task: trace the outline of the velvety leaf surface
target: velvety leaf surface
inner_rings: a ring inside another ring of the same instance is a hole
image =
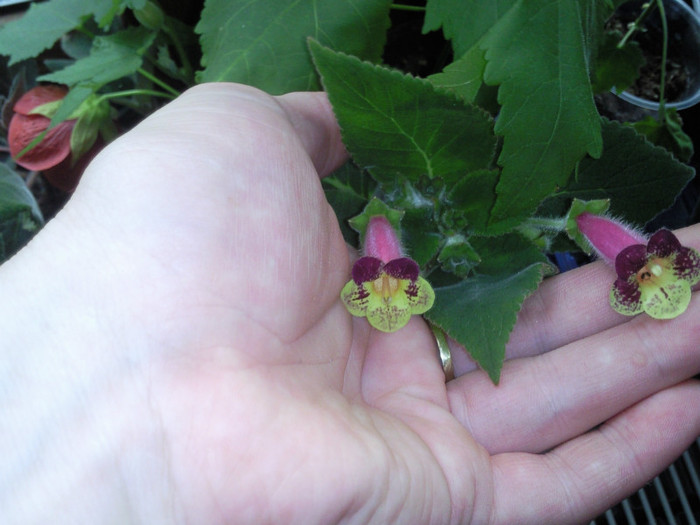
[[[456,178],[469,171],[487,167],[491,160],[495,146],[495,138],[491,131],[492,119],[481,109],[464,103],[451,94],[437,90],[430,82],[365,62],[345,54],[335,52],[312,41],[309,47],[341,128],[344,142],[355,162],[369,170],[373,177],[380,182],[391,183],[403,177],[416,182],[421,176]]]
[[[492,237],[471,236],[470,242],[481,258],[481,262],[476,268],[477,274],[490,275],[496,277],[501,277],[514,274],[535,263],[548,264],[546,256],[530,241],[519,233],[510,233],[503,235]]]
[[[96,37],[88,57],[76,61],[71,65],[61,70],[41,76],[39,80],[69,85],[73,85],[83,82],[88,82],[100,86],[133,73],[142,65],[142,56],[157,34],[144,28],[130,28],[104,37]]]
[[[542,278],[542,265],[535,263],[508,277],[478,276],[472,277],[454,285],[435,289],[436,298],[433,308],[425,314],[428,319],[446,331],[448,335],[464,346],[480,367],[486,371],[494,382],[498,382],[505,355],[505,347],[524,299],[536,289]]]
[[[504,169],[497,189],[498,197],[491,218],[491,224],[512,225],[533,212],[541,201],[559,185],[565,184],[577,162],[587,153],[596,157],[600,155],[602,144],[598,114],[593,102],[585,60],[581,20],[574,0],[519,0],[483,39],[481,45],[486,48],[487,65],[484,75],[486,83],[499,84],[499,101],[503,107],[496,124],[496,132],[504,137],[503,148],[498,162]]]
[[[476,233],[487,233],[491,210],[495,202],[495,190],[501,173],[496,170],[476,170],[462,177],[451,189],[449,195],[452,206],[462,214],[470,230]]]
[[[239,82],[255,86],[272,94],[279,94],[292,91],[319,89],[317,77],[308,54],[306,43],[308,37],[313,37],[324,44],[371,61],[378,61],[381,57],[386,31],[390,23],[388,15],[390,0],[291,0],[287,2],[260,2],[252,0],[207,0],[196,32],[200,34],[204,68],[197,77],[200,82],[219,81]]]
[[[620,216],[633,223],[644,224],[654,217],[658,212],[671,206],[678,194],[694,175],[694,169],[679,162],[663,148],[653,145],[630,128],[619,123],[603,120],[604,151],[602,156],[598,159],[587,158],[582,160],[575,176],[568,185],[556,194],[553,200],[567,202],[574,197],[582,200],[611,199],[610,211],[613,215]]]

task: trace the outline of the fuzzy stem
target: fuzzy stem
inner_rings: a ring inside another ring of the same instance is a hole
[[[155,84],[176,97],[180,96],[180,92],[173,88],[150,73],[142,68],[138,68],[138,73],[145,77]]]

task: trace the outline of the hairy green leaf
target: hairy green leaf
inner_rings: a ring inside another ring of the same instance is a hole
[[[491,217],[491,225],[502,231],[505,225],[512,226],[533,212],[541,201],[559,186],[565,184],[577,162],[587,153],[595,157],[600,156],[602,145],[599,117],[593,101],[584,54],[582,28],[575,0],[518,0],[513,7],[483,39],[481,45],[486,48],[487,65],[484,75],[486,83],[499,84],[499,101],[503,107],[496,124],[496,132],[504,137],[499,163],[504,168],[497,188],[498,196]]]
[[[514,274],[535,263],[548,264],[546,256],[529,240],[519,233],[509,233],[493,237],[471,236],[470,240],[471,244],[481,257],[481,261],[475,270],[478,274],[488,275],[496,277],[502,277]]]
[[[659,120],[651,116],[648,116],[640,121],[633,123],[632,126],[637,132],[643,135],[650,141],[655,144],[663,147],[673,154],[683,162],[688,162],[693,155],[694,149],[692,139],[683,131],[681,118],[676,109],[677,108],[667,108],[664,114],[663,120]]]
[[[110,82],[134,73],[141,67],[143,54],[152,43],[157,34],[144,28],[130,28],[107,36],[95,38],[89,56],[78,60],[69,66],[57,72],[42,75],[39,80],[65,84],[70,86],[80,83],[89,83],[98,87]]]
[[[500,171],[483,169],[474,171],[467,174],[452,187],[448,195],[454,210],[459,211],[464,217],[471,231],[482,234],[487,232],[490,213],[495,201],[495,190],[500,175]]]
[[[330,50],[313,41],[309,45],[313,58],[340,125],[345,145],[355,161],[367,169],[377,181],[390,183],[405,178],[415,181],[426,174],[429,178],[442,177],[456,180],[469,171],[487,167],[492,159],[495,146],[495,137],[492,132],[492,119],[483,110],[463,102],[452,94],[437,90],[430,82],[362,61],[357,58]]]
[[[610,212],[638,224],[646,223],[661,211],[669,207],[686,184],[690,181],[694,174],[694,169],[678,161],[665,149],[651,144],[629,127],[617,122],[604,120],[603,125],[604,152],[599,159],[586,158],[582,160],[574,178],[551,199],[546,202],[548,209],[560,202],[559,207],[568,206],[569,199],[576,198],[583,200],[611,199]]]
[[[312,37],[329,46],[372,61],[379,61],[390,21],[388,16],[390,1],[386,0],[292,0],[280,3],[243,0],[207,0],[196,30],[201,36],[203,70],[198,74],[198,82],[233,81],[255,86],[272,94],[279,94],[292,91],[318,89],[317,78],[308,55],[306,39]]]
[[[436,299],[433,307],[424,316],[444,330],[451,337],[464,346],[480,367],[486,371],[494,383],[498,382],[505,355],[505,346],[517,319],[517,315],[525,298],[536,289],[542,278],[542,264],[535,263],[505,278],[482,275],[469,278],[455,285],[435,288]]]

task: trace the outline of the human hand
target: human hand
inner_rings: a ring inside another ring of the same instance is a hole
[[[0,358],[0,449],[8,460],[0,470],[0,505],[10,522],[131,522],[244,522],[567,523],[590,518],[641,485],[678,455],[700,431],[700,388],[687,379],[700,371],[696,327],[700,305],[693,299],[687,313],[674,321],[626,320],[608,310],[606,294],[613,273],[598,263],[549,280],[527,301],[509,345],[509,356],[498,388],[464,359],[457,367],[464,375],[445,385],[432,334],[418,317],[393,335],[371,330],[364,319],[350,318],[338,296],[350,274],[350,257],[318,181],[347,158],[331,110],[322,94],[293,94],[275,99],[243,86],[215,84],[194,88],[108,147],[91,165],[68,205],[28,247],[0,269],[2,350]],[[684,243],[700,247],[700,227],[682,233]],[[34,321],[42,331],[26,329]]]

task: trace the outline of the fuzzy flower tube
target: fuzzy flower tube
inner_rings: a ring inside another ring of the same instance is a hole
[[[349,312],[354,316],[367,318],[371,326],[383,332],[395,332],[407,324],[411,316],[423,314],[431,308],[435,297],[431,285],[419,275],[420,267],[415,261],[403,255],[399,237],[387,218],[383,216],[372,216],[369,221],[365,235],[364,248],[364,256],[357,260],[352,269],[352,279],[342,289],[341,298]]]
[[[656,319],[668,319],[675,318],[686,310],[691,300],[692,287],[700,281],[700,253],[692,248],[683,247],[673,233],[665,229],[660,230],[649,238],[616,220],[583,212],[576,220],[579,230],[588,240],[599,256],[614,266],[617,276],[610,293],[610,305],[618,312],[625,315],[636,315],[643,312]]]

